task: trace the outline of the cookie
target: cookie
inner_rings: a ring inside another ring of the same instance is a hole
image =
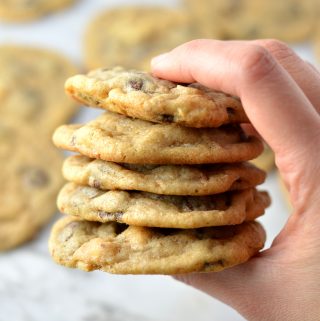
[[[48,142],[42,139],[41,135],[32,132],[19,123],[15,122],[11,123],[0,120],[0,158],[1,170],[0,174],[1,184],[0,202],[1,206],[0,217],[0,251],[6,250],[15,247],[32,238],[38,232],[41,227],[49,221],[56,211],[55,199],[59,189],[63,182],[60,172],[60,167],[62,163],[62,155]]]
[[[224,17],[224,21],[223,26],[226,38],[233,39],[235,38],[240,39],[275,38],[288,42],[296,42],[303,41],[309,38],[314,27],[316,19],[315,0],[309,0],[304,1],[296,0],[281,1],[271,0],[258,1],[250,0],[236,1],[238,2],[229,1],[229,8]]]
[[[78,101],[89,106],[102,108],[114,112],[123,114],[132,117],[159,123],[175,123],[190,127],[218,127],[224,124],[235,123],[241,123],[249,121],[245,113],[239,98],[223,93],[212,90],[199,84],[179,84],[153,77],[151,74],[134,70],[126,70],[121,67],[116,67],[112,69],[99,69],[92,71],[87,75],[76,75],[67,80],[65,87],[67,93]]]
[[[200,36],[190,24],[189,17],[181,11],[165,7],[151,6],[121,6],[104,12],[94,19],[89,25],[86,32],[84,49],[85,53],[85,61],[88,69],[92,69],[120,65],[130,68],[134,68],[146,70],[150,70],[150,61],[152,57],[172,49],[181,44]]]
[[[264,213],[265,208],[270,205],[270,199],[267,193],[263,192],[258,192],[254,189],[249,189],[242,191],[237,191],[207,196],[177,196],[161,195],[143,192],[130,191],[104,191],[90,187],[78,185],[74,183],[67,183],[59,194],[57,203],[60,211],[65,214],[81,217],[83,219],[91,221],[98,221],[103,223],[113,221],[130,225],[151,227],[174,228],[183,228],[187,229],[211,226],[234,225],[253,220]]]
[[[75,0],[49,0],[51,1],[43,0],[4,0],[0,2],[0,20],[11,22],[23,22],[37,19],[43,16],[56,11],[63,9],[68,6],[72,4]]]
[[[240,0],[226,0],[222,1],[218,0],[183,0],[183,7],[189,15],[192,22],[194,26],[200,30],[203,35],[203,38],[216,39],[222,39],[224,34],[223,24],[222,24],[224,16],[224,8],[228,8],[231,2],[236,6]]]
[[[271,171],[275,166],[275,157],[273,152],[268,145],[264,145],[264,150],[262,154],[255,159],[250,161],[253,164],[259,168],[265,171]]]
[[[208,272],[219,271],[244,262],[257,253],[264,246],[265,238],[265,232],[259,223],[251,222],[233,226],[185,230],[173,229],[164,229],[128,226],[124,224],[114,223],[102,223],[83,221],[73,217],[66,217],[56,223],[52,231],[49,243],[50,253],[56,262],[67,267],[78,268],[86,271],[99,270],[111,273],[124,274],[177,274],[193,272]]]
[[[78,152],[88,157],[121,163],[152,164],[188,164],[227,163],[245,161],[257,157],[263,150],[263,144],[256,137],[247,137],[239,126],[234,125],[217,128],[194,129],[170,124],[156,124],[141,120],[130,118],[117,114],[107,112],[85,125],[72,124],[60,126],[53,135],[53,140],[56,146],[68,150]]]
[[[75,155],[66,159],[63,166],[63,175],[69,181],[74,182],[80,185],[86,185],[104,190],[136,190],[149,192],[158,194],[175,195],[207,195],[221,193],[230,190],[236,190],[250,188],[263,183],[265,179],[265,172],[247,163],[223,165],[214,164],[194,166],[170,165],[148,165],[122,164],[93,159],[80,155]]]
[[[64,95],[64,83],[66,78],[78,71],[77,68],[68,60],[57,53],[46,50],[21,46],[0,45],[0,50],[0,118],[5,119],[21,121],[34,128],[41,133],[51,134],[55,128],[65,122],[75,113],[77,106],[74,102]]]

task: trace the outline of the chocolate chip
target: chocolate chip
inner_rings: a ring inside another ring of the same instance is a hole
[[[121,212],[114,212],[110,213],[110,212],[99,211],[98,214],[98,215],[102,220],[113,221],[121,222],[123,214],[125,213]]]
[[[229,107],[227,107],[226,110],[229,116],[234,116],[235,114],[235,110],[233,108]]]
[[[222,260],[217,260],[219,261],[209,262],[205,262],[202,269],[205,270],[203,271],[210,270],[208,271],[212,270],[217,267],[224,267],[224,261]]]
[[[128,86],[129,88],[134,90],[139,91],[143,88],[143,84],[144,84],[142,79],[138,78],[134,79],[130,79],[128,82]]]
[[[92,185],[94,188],[100,189],[101,188],[101,184],[100,183],[98,180],[94,179]]]
[[[160,116],[160,121],[168,123],[172,123],[174,120],[174,116],[172,115],[167,114],[163,114],[161,115]]]
[[[22,176],[22,180],[25,186],[33,188],[40,188],[46,186],[49,182],[49,178],[47,174],[44,170],[34,167],[25,167],[20,170],[20,175]]]
[[[75,146],[76,144],[76,137],[74,134],[71,138],[70,143],[71,146]]]

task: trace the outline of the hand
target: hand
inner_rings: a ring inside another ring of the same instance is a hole
[[[231,306],[249,320],[270,321],[320,320],[320,160],[320,75],[315,68],[301,59],[284,44],[274,40],[233,41],[196,40],[185,44],[164,55],[156,57],[152,62],[153,74],[158,77],[184,83],[198,82],[211,88],[223,91],[240,97],[246,112],[254,127],[275,152],[276,163],[290,193],[294,211],[284,228],[274,241],[270,249],[264,251],[246,263],[218,273],[180,275],[178,279],[201,290]]]

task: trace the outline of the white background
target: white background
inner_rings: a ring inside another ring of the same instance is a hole
[[[0,321],[87,321],[92,320],[97,321],[146,320],[187,321],[191,320],[204,321],[214,320],[233,321],[243,320],[235,311],[219,302],[193,289],[164,276],[115,276],[100,272],[85,273],[81,271],[68,269],[55,265],[49,257],[47,249],[47,240],[50,228],[49,226],[40,235],[38,239],[16,250],[0,255]],[[83,33],[88,21],[102,9],[116,5],[141,3],[150,4],[174,4],[171,0],[147,1],[122,1],[83,0],[70,9],[35,22],[17,25],[0,23],[0,42],[21,43],[56,49],[72,58],[80,64],[82,60],[82,43]],[[288,211],[277,182],[277,174],[272,172],[263,187],[271,193],[273,204],[262,221],[268,233],[267,247],[288,218]],[[93,118],[99,112],[83,108],[75,119],[76,122],[83,122]],[[314,61],[310,48],[307,44],[294,47],[307,60]]]

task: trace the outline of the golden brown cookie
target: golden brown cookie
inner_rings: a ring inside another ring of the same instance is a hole
[[[206,196],[173,196],[131,191],[104,191],[90,187],[78,185],[74,183],[67,183],[59,194],[57,203],[59,209],[62,213],[79,217],[85,220],[104,222],[116,221],[119,223],[125,223],[129,225],[151,227],[174,228],[183,228],[187,229],[194,228],[240,224],[245,221],[251,221],[263,214],[265,210],[270,204],[270,198],[266,192],[258,192],[254,189],[250,189]]]
[[[164,7],[152,6],[121,6],[104,12],[94,19],[90,24],[86,32],[85,41],[85,59],[88,69],[120,65],[130,68],[134,68],[146,70],[150,70],[150,61],[152,57],[172,49],[181,44],[198,37],[198,35],[195,29],[190,24],[189,17],[181,11]]]
[[[115,113],[107,112],[85,125],[74,124],[61,126],[54,133],[53,140],[56,146],[68,150],[78,152],[89,157],[120,163],[153,164],[185,164],[228,163],[245,161],[257,157],[263,150],[263,144],[256,137],[246,137],[240,127],[235,125],[216,128],[194,129],[171,124],[156,124],[141,120],[129,118]]]
[[[50,253],[56,262],[67,267],[78,268],[86,271],[101,270],[111,273],[124,274],[176,274],[194,272],[208,272],[219,271],[244,262],[257,253],[263,247],[265,240],[265,232],[259,223],[251,222],[240,225],[186,230],[152,228],[129,226],[117,223],[102,223],[83,221],[73,217],[66,217],[57,222],[52,231],[49,243]]]
[[[232,164],[214,164],[194,166],[172,165],[143,165],[116,163],[93,159],[80,155],[75,155],[66,159],[63,166],[63,175],[69,181],[74,182],[80,185],[86,185],[104,190],[139,190],[158,194],[175,195],[207,195],[220,193],[231,190],[236,190],[250,188],[263,183],[265,179],[265,172],[248,163]]]
[[[65,87],[67,93],[78,101],[89,106],[102,108],[110,111],[145,120],[158,123],[175,123],[190,127],[218,127],[224,124],[235,123],[243,123],[249,121],[245,113],[239,98],[220,92],[212,90],[199,84],[179,84],[157,78],[148,73],[134,70],[126,70],[121,67],[116,67],[112,69],[99,69],[92,71],[87,75],[76,75],[67,80]]]
[[[312,31],[316,20],[316,10],[317,2],[314,0],[308,0],[304,1],[296,0],[276,1],[278,0],[227,0],[223,1],[215,0],[185,0],[185,4],[191,15],[195,16],[199,24],[208,30],[215,29],[217,25],[222,29],[221,33],[224,38],[231,39],[244,39],[275,38],[289,42],[294,42],[303,41],[310,37]]]
[[[43,16],[48,14],[65,8],[66,7],[71,5],[76,0],[13,0],[0,0],[0,20],[11,22],[23,22],[37,19]]]
[[[26,128],[21,124],[15,122],[11,123],[0,120],[0,158],[1,170],[0,175],[2,190],[0,194],[0,202],[1,206],[0,215],[0,251],[6,250],[21,244],[26,241],[30,240],[39,230],[43,225],[47,223],[56,211],[56,206],[55,201],[57,193],[63,182],[60,172],[60,167],[62,163],[62,155],[48,142],[42,139],[41,135],[32,132]]]
[[[74,102],[64,95],[64,83],[66,78],[77,72],[77,68],[68,60],[59,54],[46,50],[35,48],[19,46],[0,45],[0,118],[5,119],[21,121],[35,129],[42,134],[45,133],[51,135],[54,129],[69,119],[75,113],[77,105]]]
[[[255,159],[250,161],[253,164],[259,168],[263,170],[268,172],[272,170],[275,166],[275,157],[273,152],[270,147],[265,144],[263,153]]]

